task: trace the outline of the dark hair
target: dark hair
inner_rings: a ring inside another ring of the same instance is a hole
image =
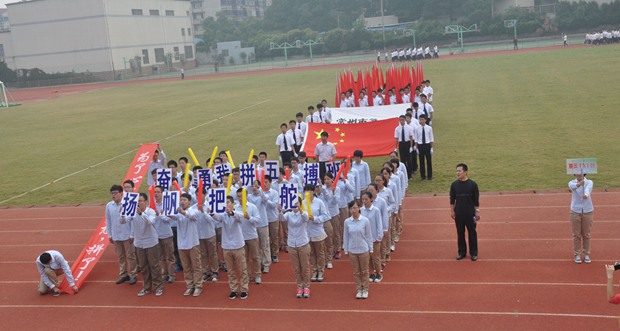
[[[456,168],[461,167],[463,171],[467,172],[468,171],[468,167],[467,165],[463,163],[458,163],[460,164],[457,164]]]
[[[382,172],[387,171],[389,174],[393,174],[391,173],[393,172],[391,168],[385,167],[381,169],[381,173],[384,173]],[[390,162],[385,162],[388,163]]]
[[[348,204],[348,209],[350,209],[354,206],[358,204],[356,202],[354,199],[352,202],[351,200]]]
[[[308,106],[308,108],[306,109],[310,110],[314,110],[315,109],[314,106]]]
[[[159,169],[153,169],[151,172],[151,174],[157,174],[157,170]]]
[[[315,185],[311,184],[306,184],[304,187],[304,191],[310,191],[314,192],[315,188]]]
[[[299,112],[296,114],[296,117],[303,117],[303,113]]]
[[[234,203],[234,198],[232,196],[228,195],[226,198],[226,200],[231,202]]]
[[[123,192],[123,190],[122,186],[118,185],[112,185],[109,191],[111,192],[116,191],[120,193],[121,192]]]
[[[376,191],[378,191],[378,187],[376,183],[371,183],[367,186],[373,186],[371,187],[375,188]],[[370,193],[369,191],[368,193]]]
[[[183,193],[181,196],[181,198],[185,198],[189,200],[190,201],[192,201],[192,198],[190,194],[188,193]]]
[[[398,151],[394,150],[395,151],[391,151],[390,154],[394,153],[397,157],[399,155]]]
[[[265,182],[266,181],[269,181],[271,183],[273,179],[272,178],[270,175],[266,174],[264,177]]]
[[[405,119],[405,115],[399,115],[399,119]]]
[[[298,157],[307,157],[307,153],[304,151],[302,151],[298,153]]]
[[[285,123],[281,123],[280,127],[281,129],[284,125],[285,128],[288,128],[288,125]]]
[[[419,107],[419,103],[417,102],[413,102],[412,106],[415,107]]]
[[[148,195],[145,193],[141,193],[138,195],[146,200],[144,201],[148,201],[149,199]]]
[[[244,189],[245,188],[240,188],[236,190],[236,193],[242,193]]]
[[[398,159],[394,158],[390,159],[390,162],[393,164],[400,165],[400,161]]]
[[[172,164],[174,167],[178,167],[178,165],[176,161],[172,160],[171,160],[167,162],[167,167],[170,167]]]
[[[366,191],[361,194],[364,195],[365,195],[372,200],[372,193],[371,193],[367,191]]]
[[[292,157],[290,161],[292,161],[290,162],[294,161],[299,163],[299,161],[298,157]]]
[[[261,181],[257,179],[255,179],[254,183],[258,183],[259,186],[261,186]]]
[[[51,254],[47,252],[45,252],[40,255],[39,259],[42,264],[49,264],[51,262],[52,258]]]
[[[322,103],[319,103],[316,105],[317,109],[322,109],[323,107]]]
[[[224,160],[222,158],[218,156],[219,157],[215,157],[214,160],[215,162],[215,160],[219,160],[221,162]]]
[[[253,155],[252,158],[252,160],[254,160],[258,161],[258,156],[257,155]]]
[[[331,179],[334,179],[334,176],[331,172],[327,172],[325,173],[323,178],[328,177]]]
[[[228,156],[226,154],[227,151],[225,150],[223,150],[218,153],[219,156],[224,155]]]
[[[322,132],[321,133],[321,137],[326,136],[324,137],[329,137],[329,136],[328,132],[324,131]]]
[[[259,154],[259,156],[261,155],[265,155],[263,156],[267,157],[267,153],[263,151],[262,150]]]
[[[186,162],[187,163],[189,163],[189,159],[188,161],[187,157],[180,157],[179,160],[180,162],[182,160]]]
[[[196,167],[195,165],[192,169],[192,171],[194,171],[199,170],[204,168],[201,166],[196,165]]]
[[[239,173],[240,171],[239,167],[234,167],[236,168],[233,168],[231,172],[234,174],[235,173]]]
[[[131,180],[125,180],[123,183],[123,185],[129,183],[133,189],[135,186],[134,182]]]
[[[294,120],[291,120],[290,119],[289,124],[294,123],[292,124],[298,123]]]
[[[164,191],[163,187],[161,185],[157,185],[153,188],[155,189],[159,188],[162,192]]]

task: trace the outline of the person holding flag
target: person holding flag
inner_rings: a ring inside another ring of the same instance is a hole
[[[41,279],[39,283],[38,290],[39,294],[44,295],[51,291],[55,297],[60,296],[61,292],[59,288],[60,283],[57,277],[64,273],[65,277],[75,293],[78,293],[79,289],[76,285],[69,265],[62,254],[59,252],[52,249],[41,254],[36,261],[37,268],[41,276]]]

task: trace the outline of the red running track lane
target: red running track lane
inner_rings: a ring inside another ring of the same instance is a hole
[[[34,264],[37,254],[46,249],[60,249],[69,260],[78,255],[103,214],[103,206],[10,208],[0,209],[0,257],[4,272],[0,274],[0,316],[6,329],[33,330],[48,329],[52,319],[55,328],[104,330],[143,327],[154,329],[177,329],[183,327],[214,327],[224,330],[252,329],[287,330],[347,329],[362,328],[373,330],[557,330],[608,330],[618,327],[618,308],[605,302],[605,279],[603,265],[618,258],[620,193],[597,191],[593,195],[596,210],[593,234],[593,263],[578,265],[572,262],[570,227],[568,221],[569,192],[526,194],[483,195],[481,199],[482,220],[479,224],[480,258],[478,262],[453,260],[456,254],[455,229],[449,215],[448,196],[409,196],[405,203],[405,231],[386,269],[384,282],[371,285],[369,300],[356,300],[350,265],[346,259],[334,261],[335,269],[327,271],[325,283],[312,283],[312,298],[304,300],[294,298],[295,285],[287,253],[281,253],[281,263],[274,264],[261,285],[250,285],[250,296],[247,301],[227,299],[228,287],[225,273],[219,283],[206,283],[200,298],[182,297],[184,286],[180,272],[174,284],[165,284],[163,297],[136,297],[141,285],[114,285],[118,273],[113,250],[107,250],[78,295],[55,298],[36,294],[38,275]]]

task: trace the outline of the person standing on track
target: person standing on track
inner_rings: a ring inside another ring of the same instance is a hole
[[[137,281],[136,273],[137,271],[137,263],[135,253],[135,248],[133,245],[133,239],[130,239],[131,225],[129,221],[121,219],[120,210],[122,206],[123,188],[119,185],[114,185],[109,189],[113,199],[106,205],[105,213],[106,227],[110,242],[114,247],[118,259],[119,267],[119,273],[120,277],[115,284],[121,284],[129,280],[129,285],[134,285]]]
[[[472,180],[468,178],[468,168],[466,164],[461,163],[456,166],[456,174],[458,179],[451,184],[450,192],[451,217],[455,220],[457,230],[458,244],[458,251],[457,260],[461,260],[466,256],[467,248],[467,244],[465,238],[465,229],[467,229],[469,240],[469,246],[470,257],[472,261],[478,260],[478,251],[476,225],[478,220],[480,220],[479,207],[479,192],[477,184]]]
[[[593,181],[586,178],[586,174],[574,174],[575,178],[567,184],[572,193],[570,212],[570,222],[572,227],[573,239],[574,263],[582,264],[581,255],[583,251],[585,263],[591,263],[590,252],[590,241],[594,207],[590,196],[593,188]]]
[[[51,291],[55,297],[60,296],[61,292],[58,286],[60,283],[57,276],[64,273],[65,277],[75,293],[78,293],[78,288],[75,284],[74,278],[72,274],[71,269],[64,257],[60,252],[54,250],[50,250],[41,254],[36,260],[36,264],[41,277],[38,288],[39,294],[44,295]]]
[[[367,299],[369,286],[369,266],[370,256],[373,252],[373,236],[370,221],[360,213],[360,209],[356,202],[353,201],[348,204],[351,216],[344,222],[344,250],[346,255],[349,255],[349,259],[351,263],[357,291],[356,299]]]

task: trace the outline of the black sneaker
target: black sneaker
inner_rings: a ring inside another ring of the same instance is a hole
[[[128,276],[123,276],[125,277],[121,277],[114,283],[119,284],[121,284],[125,282],[130,280],[130,277]]]
[[[135,277],[130,277],[129,284],[132,285],[136,284],[137,282],[137,276],[133,276]]]
[[[228,297],[228,298],[232,300],[237,298],[237,292],[233,292],[235,291],[231,292]],[[247,294],[246,295],[247,297]]]
[[[242,299],[247,299],[248,297],[248,293],[246,292],[241,292],[240,297]]]

